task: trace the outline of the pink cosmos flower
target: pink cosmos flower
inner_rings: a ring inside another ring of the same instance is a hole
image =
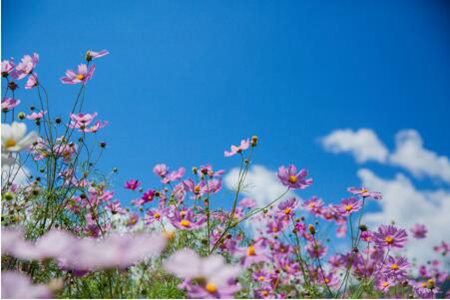
[[[242,272],[239,267],[226,264],[225,259],[219,255],[213,255],[202,258],[193,251],[189,249],[182,249],[173,254],[164,264],[164,269],[178,277],[184,279],[184,282],[178,286],[186,289],[190,298],[233,298],[234,294],[240,290],[240,285],[236,283],[235,279]]]
[[[162,178],[166,176],[168,172],[168,169],[166,165],[164,164],[157,164],[153,169],[153,173],[154,173],[158,176],[162,177]]]
[[[125,183],[124,187],[125,189],[129,189],[133,191],[135,191],[140,185],[141,184],[140,181],[131,179],[132,180],[130,180],[126,182]]]
[[[133,227],[134,226],[138,223],[139,219],[139,214],[135,213],[134,213],[132,214],[131,214],[127,222],[127,226],[129,227]]]
[[[324,204],[322,199],[315,196],[313,196],[302,204],[303,207],[309,212],[315,215],[316,216],[320,215]]]
[[[95,133],[100,129],[104,127],[109,123],[106,121],[100,122],[102,121],[96,121],[96,123],[92,126],[88,128],[83,129],[84,132],[90,132]]]
[[[4,77],[8,77],[8,76],[14,69],[15,65],[13,59],[9,60],[3,60],[1,63],[1,76]]]
[[[1,282],[1,297],[4,299],[24,299],[47,298],[52,298],[52,292],[47,285],[39,284],[34,285],[29,277],[23,274],[16,271],[2,271]]]
[[[327,251],[327,247],[318,241],[314,241],[316,242],[308,242],[306,246],[305,245],[305,249],[308,253],[311,258],[315,258],[319,259],[326,255]]]
[[[292,219],[295,215],[295,211],[297,208],[298,203],[297,198],[293,197],[281,202],[278,206],[277,219],[283,222],[287,222]]]
[[[407,273],[410,265],[407,260],[406,258],[400,256],[398,257],[389,256],[383,266],[382,271],[384,275],[390,278],[393,278],[399,281],[406,279]]]
[[[105,50],[102,50],[98,52],[95,52],[91,50],[88,50],[86,53],[86,61],[91,61],[93,59],[99,58],[105,56],[109,54],[109,51]]]
[[[148,210],[144,219],[146,225],[149,225],[156,221],[162,221],[162,219],[165,215],[165,211],[163,210]]]
[[[362,200],[359,200],[353,197],[348,198],[342,199],[341,204],[337,205],[337,209],[341,215],[342,216],[349,216],[350,214],[360,210],[362,207]]]
[[[30,89],[37,86],[38,84],[38,76],[36,72],[33,72],[31,76],[29,76],[27,81],[25,85],[25,89]]]
[[[305,179],[308,173],[306,169],[301,169],[298,173],[296,168],[294,165],[290,165],[287,169],[283,166],[279,167],[277,175],[283,185],[293,189],[304,189],[311,185],[313,181],[312,179]]]
[[[20,104],[21,101],[18,99],[8,98],[4,98],[1,103],[1,109],[3,112],[7,112],[13,109]]]
[[[376,200],[378,200],[382,199],[382,197],[381,193],[377,192],[368,191],[368,189],[366,188],[359,188],[351,187],[347,189],[350,193],[357,195],[361,197],[368,198],[372,198]]]
[[[429,299],[436,298],[436,295],[439,294],[440,290],[438,287],[436,287],[433,279],[429,279],[428,281],[418,282],[413,282],[413,289],[414,295],[416,298]]]
[[[91,65],[91,66],[88,71],[88,69],[86,64],[80,64],[78,67],[78,72],[76,73],[72,70],[67,70],[66,73],[66,77],[61,77],[61,82],[64,84],[76,84],[81,83],[84,85],[87,81],[91,79],[94,73],[95,69],[95,65]]]
[[[143,194],[142,199],[143,200],[143,204],[153,201],[153,200],[155,196],[156,191],[154,189],[150,189],[148,190]]]
[[[92,113],[94,114],[85,114],[81,113],[77,114],[70,114],[71,123],[69,124],[69,128],[83,128],[83,129],[87,127],[97,115],[97,112]]]
[[[190,207],[189,209],[180,211],[176,210],[173,213],[169,218],[173,226],[179,229],[190,230],[192,230],[197,229],[206,225],[205,220],[206,222],[206,216],[202,216],[194,214],[194,213]]]
[[[433,250],[436,252],[441,252],[442,256],[446,257],[445,256],[450,252],[450,245],[445,242],[443,240],[441,244],[442,245],[433,247]]]
[[[364,231],[360,234],[360,236],[361,240],[367,243],[372,243],[374,239],[374,233],[372,231],[368,230]]]
[[[243,208],[254,208],[256,205],[256,201],[254,199],[247,197],[246,197],[239,202],[239,206]]]
[[[241,139],[241,144],[238,146],[232,145],[231,147],[231,151],[224,151],[224,153],[225,157],[229,157],[241,152],[249,148],[250,144],[250,139],[243,139],[242,141]]]
[[[414,238],[418,239],[422,239],[425,238],[428,231],[425,225],[421,224],[415,224],[411,229],[410,231],[413,233]]]
[[[207,164],[209,165],[203,165],[199,167],[199,170],[202,174],[207,175],[212,178],[213,177],[218,177],[222,176],[225,171],[226,170],[222,170],[214,171],[211,165]]]
[[[38,113],[34,112],[26,116],[26,119],[31,120],[39,120],[48,112],[46,111],[41,111]]]
[[[268,257],[270,257],[270,251],[260,243],[255,243],[251,245],[250,246],[238,249],[238,252],[240,252],[242,256],[241,259],[241,264],[246,268],[253,264],[258,264],[258,263],[267,261]]]
[[[380,291],[385,292],[389,291],[390,288],[396,285],[395,281],[391,278],[385,276],[381,276],[377,278],[375,285],[376,289]]]
[[[283,224],[280,222],[278,222],[274,221],[276,222],[271,222],[267,223],[267,229],[266,233],[271,234],[279,234],[284,228],[283,229]]]
[[[39,56],[37,53],[33,53],[33,54],[32,58],[30,55],[26,55],[22,58],[20,63],[16,66],[16,68],[11,75],[15,78],[19,80],[23,79],[25,77],[32,72],[39,60]]]
[[[110,211],[114,216],[114,214],[118,214],[122,215],[126,214],[126,210],[125,209],[121,207],[120,202],[119,200],[115,200],[114,202],[109,202],[111,203],[106,204],[105,208]]]
[[[185,173],[185,168],[182,167],[177,170],[171,172],[161,180],[162,183],[167,184],[171,182],[175,181],[183,177]]]
[[[379,247],[396,248],[403,248],[407,241],[407,235],[406,231],[402,229],[398,229],[394,226],[390,225],[382,225],[378,228],[378,232],[374,233],[375,238],[375,242]]]

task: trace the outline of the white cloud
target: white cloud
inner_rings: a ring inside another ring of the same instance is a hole
[[[426,239],[418,240],[414,239],[409,232],[409,241],[406,254],[410,257],[416,257],[421,263],[438,256],[433,252],[432,247],[439,244],[442,240],[450,241],[450,234],[448,230],[450,227],[450,192],[445,190],[440,189],[432,191],[418,190],[407,177],[400,173],[396,175],[394,179],[390,180],[382,179],[368,169],[362,169],[357,172],[363,186],[373,190],[378,191],[382,193],[384,198],[378,202],[381,207],[381,211],[366,214],[366,221],[373,225],[388,224],[394,221],[400,227],[409,229],[413,224],[420,223],[427,225],[429,231]]]
[[[325,149],[334,153],[341,153],[345,152],[353,154],[357,162],[361,163],[372,160],[384,163],[388,156],[388,151],[382,142],[378,138],[376,134],[373,130],[363,128],[356,131],[349,129],[336,130],[320,140]]]
[[[241,192],[244,196],[253,198],[256,202],[258,207],[262,207],[274,200],[286,191],[286,187],[281,184],[278,179],[275,171],[270,170],[263,166],[259,165],[254,165],[249,171],[245,180],[244,187]],[[234,167],[224,178],[225,186],[229,189],[235,191],[238,183],[239,169]],[[252,219],[251,222],[246,221],[246,223],[253,231],[253,232],[261,226],[258,220]],[[288,192],[281,200],[290,197],[295,196],[294,192]]]
[[[419,177],[427,176],[431,177],[438,178],[450,184],[450,160],[445,156],[439,156],[435,153],[423,147],[423,141],[419,133],[414,130],[402,130],[397,133],[395,138],[396,144],[396,148],[389,158],[390,163],[400,166],[411,172],[414,176]]]

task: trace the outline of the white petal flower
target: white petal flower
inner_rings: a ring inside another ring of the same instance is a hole
[[[38,135],[35,131],[31,132],[26,135],[27,127],[25,123],[13,122],[11,125],[7,124],[2,124],[1,133],[2,148],[2,152],[17,152],[28,148],[38,139]]]

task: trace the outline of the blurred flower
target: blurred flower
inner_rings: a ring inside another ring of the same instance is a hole
[[[393,279],[385,276],[381,276],[379,277],[378,277],[375,283],[375,288],[379,290],[379,291],[386,292],[391,288],[389,287],[395,286],[396,284]]]
[[[33,72],[31,76],[29,76],[27,81],[25,85],[25,89],[30,89],[38,85],[38,76],[36,72]]]
[[[256,205],[256,201],[254,199],[247,197],[246,197],[239,202],[239,206],[243,208],[254,208]]]
[[[1,297],[5,299],[23,299],[50,298],[52,297],[52,293],[48,286],[42,284],[38,284],[34,285],[29,277],[23,274],[16,271],[2,271],[1,280]]]
[[[250,144],[250,140],[248,139],[243,139],[242,141],[241,139],[241,144],[238,146],[232,145],[231,147],[231,151],[224,151],[224,153],[225,157],[229,157],[241,152],[249,148]]]
[[[126,182],[125,183],[124,188],[127,189],[133,190],[133,191],[137,189],[140,185],[141,184],[140,181],[131,179],[132,180],[130,180]]]
[[[224,258],[219,255],[212,255],[205,258],[201,258],[193,251],[189,249],[182,249],[171,256],[164,264],[164,269],[178,277],[183,278],[184,282],[180,284],[180,288],[186,288],[188,292],[189,297],[194,298],[233,298],[234,293],[240,290],[240,286],[234,280],[241,272],[240,268],[236,266],[227,265]]]
[[[26,123],[13,122],[11,125],[7,124],[2,124],[2,128],[1,132],[2,136],[1,141],[2,139],[2,152],[17,152],[28,148],[36,141],[38,137],[37,133],[33,131],[25,135],[27,128]]]
[[[425,225],[421,224],[415,224],[411,229],[410,231],[413,233],[414,238],[418,239],[422,239],[425,238],[428,231]]]
[[[170,173],[161,180],[162,183],[167,184],[171,182],[175,181],[183,177],[185,173],[185,168],[179,168],[178,170],[170,172]]]
[[[168,171],[168,169],[166,165],[164,164],[157,164],[153,169],[153,173],[161,177],[165,177],[167,175]]]
[[[315,258],[319,259],[326,255],[327,251],[327,247],[318,241],[314,241],[312,242],[308,242],[306,246],[305,245],[305,249],[308,253],[311,258]]]
[[[48,111],[41,111],[38,113],[34,112],[26,116],[27,119],[30,120],[38,120],[42,118],[47,112]]]
[[[1,76],[3,77],[7,77],[14,69],[15,64],[14,63],[13,59],[9,59],[11,60],[3,60],[1,63]]]
[[[307,173],[306,169],[302,169],[298,172],[297,173],[297,169],[294,165],[290,165],[287,169],[283,166],[279,167],[279,169],[277,175],[283,185],[293,189],[304,189],[311,185],[313,181],[312,179],[306,179]]]
[[[22,79],[32,72],[36,65],[39,60],[39,56],[37,53],[33,53],[33,54],[32,58],[30,55],[25,55],[21,60],[21,62],[17,65],[15,70],[13,71],[11,75],[15,78],[20,80],[21,79]]]
[[[66,73],[66,77],[61,77],[61,82],[64,84],[76,84],[81,83],[84,85],[87,81],[91,79],[95,70],[95,65],[91,65],[91,66],[88,71],[88,69],[86,64],[80,64],[78,67],[78,72],[76,73],[72,70],[67,70]]]

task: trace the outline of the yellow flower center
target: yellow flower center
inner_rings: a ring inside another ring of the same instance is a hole
[[[166,231],[164,230],[163,232],[167,239],[172,240],[175,236],[175,232],[173,231]]]
[[[368,191],[368,189],[366,188],[362,188],[361,191],[361,193],[367,193]]]
[[[211,293],[213,293],[217,292],[217,288],[214,284],[209,282],[208,284],[207,282],[206,289],[207,291]]]
[[[312,202],[307,205],[311,208],[314,208],[315,207],[315,203],[313,202]]]
[[[262,281],[266,278],[263,276],[259,276],[258,279],[260,281]]]
[[[327,285],[330,281],[328,278],[325,278],[324,281]]]
[[[293,184],[297,182],[297,177],[293,175],[289,176],[289,177],[288,181]]]
[[[15,140],[11,138],[9,139],[7,139],[5,143],[5,147],[8,148],[10,148],[16,146],[17,143],[16,140]]]
[[[388,235],[385,239],[386,243],[391,244],[393,243],[394,239],[393,237],[389,235],[389,237]]]
[[[278,232],[278,228],[277,227],[273,227],[272,230],[272,232]]]
[[[384,288],[388,287],[389,285],[389,283],[387,282],[383,282],[382,285]]]
[[[186,220],[182,220],[181,222],[180,220],[180,225],[184,227],[188,227],[190,225],[190,221]]]
[[[180,216],[184,217],[185,216],[187,212],[185,211],[180,211]]]
[[[200,188],[201,189],[199,185],[196,185],[193,190],[195,194],[196,192],[198,194],[200,192]]]
[[[427,286],[427,282],[423,282],[422,285],[422,287],[426,288]]]
[[[154,213],[154,218],[159,219],[161,216],[159,213]]]
[[[345,209],[347,212],[352,210],[353,206],[352,208],[352,205],[348,204],[350,205],[346,205],[345,208]]]
[[[291,209],[290,208],[286,208],[284,211],[285,214],[289,214],[291,211]]]
[[[251,245],[248,249],[247,254],[249,256],[255,256],[256,254],[255,248],[252,246]]]
[[[398,270],[399,268],[397,264],[392,264],[391,267],[392,270]]]
[[[268,291],[264,290],[263,292],[262,290],[262,295],[267,296],[268,295]]]
[[[85,76],[84,74],[79,74],[75,77],[79,80],[83,80]]]

